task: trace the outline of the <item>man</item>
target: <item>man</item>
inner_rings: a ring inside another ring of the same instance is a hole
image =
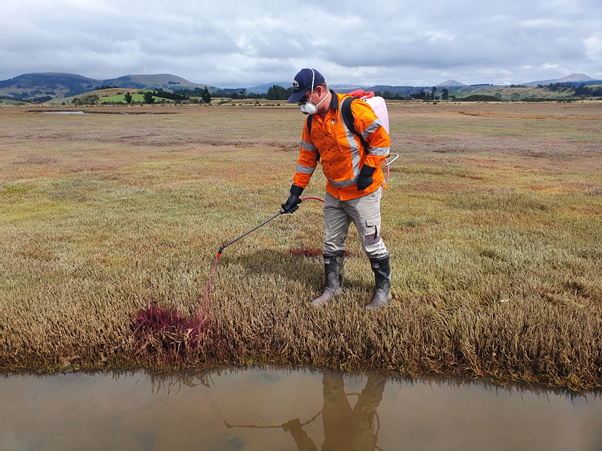
[[[323,76],[315,69],[302,69],[295,77],[289,103],[298,102],[302,111],[310,116],[305,122],[297,167],[289,197],[282,207],[285,213],[293,213],[298,209],[301,193],[306,188],[319,160],[327,180],[324,204],[325,238],[323,249],[326,286],[321,296],[312,302],[315,306],[322,306],[333,298],[342,287],[344,268],[343,263],[349,226],[352,221],[358,230],[363,250],[369,258],[375,277],[375,292],[366,308],[375,309],[384,305],[390,300],[391,273],[389,255],[386,247],[380,236],[381,217],[380,208],[384,179],[381,164],[389,154],[390,138],[370,106],[361,100],[354,100],[351,105],[355,129],[369,146],[365,149],[360,138],[347,128],[341,114],[341,106],[344,99],[351,96],[338,94],[328,88]],[[307,127],[311,121],[311,130]]]
[[[321,450],[375,450],[378,442],[378,429],[375,433],[375,420],[377,416],[377,409],[381,403],[386,383],[386,379],[384,375],[373,373],[368,374],[366,385],[359,396],[354,407],[352,408],[344,388],[343,373],[330,370],[325,370],[323,374],[323,392],[324,402],[322,412],[324,439]],[[316,445],[303,428],[303,425],[298,418],[281,425],[284,430],[291,433],[299,450],[317,450]]]

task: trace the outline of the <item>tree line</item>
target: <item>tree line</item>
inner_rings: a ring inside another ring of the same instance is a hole
[[[243,88],[232,88],[218,89],[214,94],[215,97],[221,97],[235,100],[242,99],[257,99],[280,100],[286,100],[292,93],[292,87],[288,89],[282,87],[278,85],[274,85],[268,89],[267,93],[252,93],[248,92]],[[191,97],[200,97],[204,91],[198,88],[193,89],[178,89],[178,93]]]
[[[145,91],[143,94],[143,102],[147,104],[151,104],[155,103],[155,97],[172,100],[176,102],[187,101],[195,102],[190,98],[194,96],[196,98],[200,97],[204,103],[210,103],[212,99],[211,95],[207,87],[203,89],[197,88],[194,90],[179,90],[176,92],[166,91],[161,88],[150,91]],[[127,104],[131,104],[133,101],[133,97],[129,91],[124,95],[124,99]],[[191,93],[184,93],[181,91],[187,91]]]
[[[572,90],[574,96],[602,96],[602,86],[586,87],[584,83],[582,83],[578,86],[575,83],[569,82],[566,83],[551,83],[548,85],[537,85],[538,88],[542,88],[553,92],[561,90],[567,91]]]
[[[426,101],[431,100],[444,100],[455,99],[455,96],[449,94],[449,90],[446,88],[442,88],[441,95],[437,96],[436,93],[438,89],[437,87],[433,86],[430,91],[423,89],[415,93],[411,93],[406,96],[401,95],[398,93],[393,94],[387,90],[381,93],[380,91],[375,91],[375,96],[380,96],[387,100],[422,100]]]
[[[602,86],[588,87],[587,88],[583,82],[580,86],[575,89],[574,95],[579,96],[598,96],[602,97]]]

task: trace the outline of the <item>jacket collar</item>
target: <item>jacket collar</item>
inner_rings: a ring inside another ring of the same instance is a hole
[[[339,108],[339,103],[337,94],[333,90],[329,90],[332,95],[330,107],[331,109],[338,110]]]

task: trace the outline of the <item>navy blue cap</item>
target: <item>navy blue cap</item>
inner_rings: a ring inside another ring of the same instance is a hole
[[[313,88],[325,82],[324,78],[317,70],[306,68],[298,72],[293,81],[293,92],[286,103],[295,103],[300,102],[308,91],[312,89],[312,78],[313,80]]]

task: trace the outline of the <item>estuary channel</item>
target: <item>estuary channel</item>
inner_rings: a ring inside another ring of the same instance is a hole
[[[26,374],[5,375],[0,384],[1,407],[0,412],[0,450],[27,450],[342,450],[602,450],[602,398],[599,393],[572,394],[565,391],[516,385],[504,386],[466,380],[423,378],[413,380],[377,374],[354,374],[326,371],[254,368],[239,369],[223,368],[194,373],[160,374],[120,371],[42,375]]]

